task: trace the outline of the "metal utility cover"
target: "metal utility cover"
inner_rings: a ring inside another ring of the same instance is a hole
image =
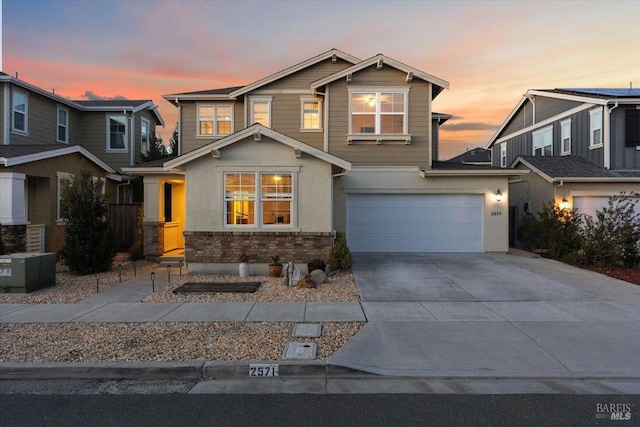
[[[286,344],[284,354],[284,359],[297,359],[312,360],[316,358],[317,348],[317,343],[290,342]]]
[[[296,324],[293,331],[293,337],[321,337],[322,325],[318,324]]]

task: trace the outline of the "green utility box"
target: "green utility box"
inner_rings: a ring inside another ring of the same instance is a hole
[[[26,293],[52,286],[56,283],[55,273],[56,263],[55,253],[16,253],[8,255],[0,255],[0,292],[11,293]]]

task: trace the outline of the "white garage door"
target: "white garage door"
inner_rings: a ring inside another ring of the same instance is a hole
[[[596,211],[608,206],[609,197],[573,197],[573,206],[579,214],[585,214],[591,216],[595,219]]]
[[[479,195],[369,194],[349,194],[347,198],[347,237],[350,250],[356,252],[462,252],[474,253],[482,252],[482,240],[483,196]]]

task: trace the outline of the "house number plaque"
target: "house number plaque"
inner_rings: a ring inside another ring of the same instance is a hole
[[[266,377],[279,376],[278,370],[279,364],[250,364],[249,369],[249,377]]]

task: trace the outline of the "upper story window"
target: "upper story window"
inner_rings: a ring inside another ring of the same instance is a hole
[[[57,142],[65,143],[69,143],[69,115],[68,110],[59,106],[57,109]]]
[[[234,172],[225,174],[224,188],[225,200],[225,226],[281,227],[292,227],[293,191],[293,173],[257,172]]]
[[[553,156],[553,126],[548,127],[533,133],[533,155],[540,156]]]
[[[107,115],[107,150],[118,151],[122,151],[127,150],[127,142],[128,138],[127,127],[127,116],[123,115]]]
[[[597,148],[601,146],[603,142],[602,139],[602,108],[598,108],[590,111],[590,148]]]
[[[301,130],[321,130],[322,126],[322,100],[318,98],[305,98],[301,98]]]
[[[233,132],[232,127],[232,105],[226,104],[202,104],[198,106],[198,136],[222,136],[229,135]]]
[[[12,91],[12,130],[17,132],[28,133],[28,121],[27,117],[28,111],[28,97],[26,93],[16,90]]]
[[[356,89],[350,89],[350,112],[351,116],[349,133],[357,135],[360,134],[408,134],[408,122],[407,118],[408,104],[408,88],[401,88],[399,89],[366,90]]]
[[[560,123],[561,131],[561,155],[567,155],[571,153],[571,119],[567,119]]]
[[[508,143],[504,142],[500,144],[500,166],[504,168],[507,166],[507,144]]]
[[[251,107],[250,116],[250,124],[258,123],[266,127],[271,127],[271,105],[272,97],[252,97],[250,103]]]
[[[142,117],[141,121],[140,138],[140,142],[141,152],[145,154],[149,152],[150,148],[149,143],[150,145],[150,121]]]

